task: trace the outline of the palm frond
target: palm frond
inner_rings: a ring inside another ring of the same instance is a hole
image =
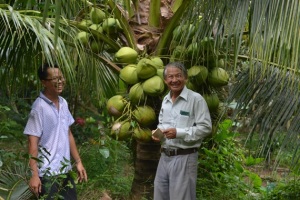
[[[29,171],[25,164],[20,164],[22,165],[18,165],[13,168],[8,167],[7,169],[1,169],[0,174],[1,179],[0,182],[0,196],[8,200],[18,199],[22,200],[26,200],[30,199],[34,196],[30,189],[29,188],[27,181],[27,177],[29,177]]]
[[[236,79],[237,81],[233,85],[228,101],[230,102],[234,100],[238,102],[236,109],[236,116],[233,118],[246,117],[251,120],[248,125],[250,129],[247,142],[251,142],[251,138],[258,134],[259,142],[253,146],[252,146],[257,156],[261,157],[265,157],[274,152],[275,148],[281,148],[281,151],[286,150],[291,147],[295,148],[295,145],[291,145],[291,143],[296,144],[300,141],[297,138],[298,132],[295,132],[300,129],[300,124],[293,120],[300,114],[299,103],[300,103],[298,90],[300,82],[299,78],[294,80],[294,84],[290,84],[290,73],[286,73],[286,76],[282,77],[280,69],[270,65],[267,72],[263,72],[263,68],[261,63],[255,63],[254,74],[248,69],[240,73]],[[293,151],[296,149],[288,149]]]
[[[0,9],[0,23],[4,26],[1,26],[1,47],[0,62],[5,64],[6,74],[12,73],[14,77],[22,77],[21,74],[32,74],[44,60],[50,63],[58,63],[61,67],[69,81],[69,85],[74,90],[79,85],[88,87],[98,96],[111,96],[112,93],[117,90],[117,80],[114,74],[118,67],[110,62],[102,62],[105,60],[112,60],[112,56],[107,54],[99,55],[92,52],[87,48],[83,46],[77,41],[76,37],[79,30],[73,21],[61,20],[56,44],[55,42],[55,19],[47,19],[45,27],[42,22],[43,17],[34,17],[21,14],[8,6],[7,10]],[[76,82],[78,75],[86,79],[81,82]],[[3,76],[2,81],[9,81],[10,76]],[[86,91],[85,88],[82,92]]]

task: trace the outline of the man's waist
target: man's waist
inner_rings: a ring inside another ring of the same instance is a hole
[[[170,156],[185,155],[186,155],[197,152],[198,150],[198,148],[188,148],[184,149],[180,148],[172,149],[174,148],[161,148],[161,153],[162,151],[165,155]]]

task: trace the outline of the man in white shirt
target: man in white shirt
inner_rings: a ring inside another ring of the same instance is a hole
[[[29,153],[32,157],[29,163],[32,172],[32,176],[29,183],[31,190],[38,196],[47,199],[55,199],[56,195],[63,196],[65,200],[73,200],[77,199],[75,183],[69,173],[72,168],[71,163],[71,155],[74,160],[78,173],[78,177],[79,181],[87,181],[87,175],[84,167],[81,161],[70,126],[75,122],[69,110],[67,102],[63,97],[59,96],[63,91],[65,84],[65,79],[57,65],[53,66],[53,67],[48,64],[43,64],[38,71],[38,75],[45,90],[43,90],[33,104],[24,132],[24,134],[28,135],[28,143]],[[61,184],[53,179],[57,178],[61,175],[66,175]]]
[[[211,133],[212,126],[210,114],[206,103],[203,97],[199,94],[189,89],[185,86],[187,79],[187,71],[183,64],[176,62],[167,64],[164,70],[164,80],[171,91],[164,97],[159,115],[159,123],[157,127],[162,130],[164,136],[161,141],[162,151],[158,166],[154,183],[154,200],[181,200],[185,199],[196,200],[197,165],[198,159],[198,149],[200,146],[203,139]],[[154,140],[159,141],[159,138],[153,137]]]

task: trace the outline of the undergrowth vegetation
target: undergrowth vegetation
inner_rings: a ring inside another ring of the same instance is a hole
[[[294,199],[298,199],[300,186],[298,175],[294,174],[290,179],[282,179],[264,184],[262,179],[258,174],[251,170],[251,166],[259,165],[263,167],[263,159],[250,156],[246,156],[246,151],[237,138],[241,136],[239,133],[232,131],[232,121],[228,119],[220,123],[216,134],[212,137],[205,140],[199,152],[199,159],[197,195],[198,199],[209,200],[220,199],[224,200],[229,199],[261,199],[265,200]],[[134,176],[133,161],[133,157],[130,142],[121,142],[114,140],[109,137],[109,129],[110,119],[104,112],[100,117],[91,113],[81,113],[81,117],[76,117],[76,123],[72,126],[72,130],[76,139],[81,156],[88,174],[88,182],[77,184],[78,195],[80,200],[95,199],[99,199],[106,194],[113,199],[130,199],[130,192]],[[1,106],[0,107],[1,126],[0,131],[0,173],[1,177],[0,184],[0,197],[12,191],[12,185],[17,184],[20,178],[25,185],[28,180],[30,172],[28,166],[27,139],[23,134],[23,128],[27,119],[26,112],[19,114],[14,111],[8,106]],[[23,105],[25,111],[29,112],[29,108]]]
[[[220,124],[217,132],[214,136],[204,143],[200,153],[198,175],[199,173],[197,193],[200,199],[234,199],[244,199],[249,198],[250,200],[252,194],[257,194],[261,193],[260,188],[262,184],[262,181],[258,175],[248,170],[244,167],[247,159],[244,156],[242,148],[236,141],[237,133],[231,131],[232,127],[232,120],[225,120]]]

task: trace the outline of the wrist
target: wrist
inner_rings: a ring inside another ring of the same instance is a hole
[[[77,165],[77,164],[81,163],[81,159],[79,158],[75,160],[75,164]]]

